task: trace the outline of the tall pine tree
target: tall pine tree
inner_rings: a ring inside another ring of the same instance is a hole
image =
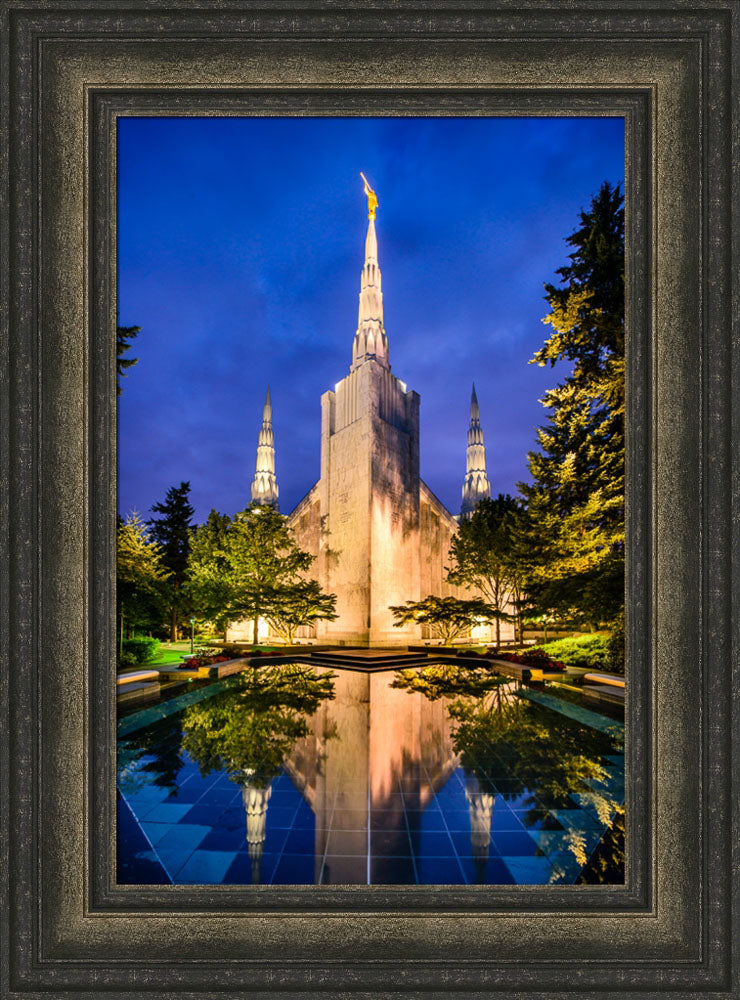
[[[147,521],[150,535],[160,548],[163,562],[169,572],[170,604],[169,608],[171,641],[177,641],[178,620],[184,597],[183,585],[186,579],[194,509],[189,501],[190,482],[181,482],[180,486],[168,489],[164,502],[153,504],[151,511],[162,516]]]
[[[543,320],[554,331],[531,361],[542,366],[565,362],[571,365],[570,373],[541,400],[549,412],[547,424],[538,430],[539,450],[528,455],[532,484],[519,484],[527,501],[533,530],[533,564],[526,587],[533,610],[595,622],[615,620],[623,607],[624,591],[624,213],[621,189],[605,182],[567,241],[574,248],[569,263],[558,269],[562,285],[545,284],[546,297],[551,311]]]

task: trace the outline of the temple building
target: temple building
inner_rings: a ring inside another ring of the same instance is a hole
[[[321,449],[320,478],[287,518],[298,546],[315,556],[309,575],[337,599],[337,620],[319,621],[306,637],[328,643],[377,646],[399,645],[429,637],[427,630],[414,624],[395,629],[389,607],[432,595],[470,597],[470,592],[446,583],[450,544],[461,517],[469,517],[480,499],[490,496],[477,400],[473,387],[461,515],[454,517],[419,476],[419,395],[391,371],[388,339],[384,325],[382,289],[375,221],[377,198],[363,176],[368,203],[368,224],[360,286],[358,317],[349,372],[321,397]],[[252,500],[277,506],[278,499],[271,403],[269,389],[259,436]],[[490,625],[474,630],[484,642],[491,636]],[[241,625],[230,628],[230,637],[241,638]],[[244,638],[250,637],[245,623]]]

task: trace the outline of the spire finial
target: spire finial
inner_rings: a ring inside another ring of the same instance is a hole
[[[378,204],[377,195],[370,186],[363,172],[359,172],[364,184],[364,193],[366,194],[368,203],[368,219],[374,221]]]
[[[479,408],[474,381],[472,387],[470,407],[470,415],[471,425],[473,420],[479,420]]]

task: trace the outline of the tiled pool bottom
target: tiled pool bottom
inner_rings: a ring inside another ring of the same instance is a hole
[[[599,778],[590,780],[603,797],[590,796],[587,784],[579,791],[554,795],[551,787],[523,787],[512,780],[511,764],[496,746],[477,747],[472,766],[470,748],[454,741],[444,699],[429,701],[418,693],[391,689],[392,675],[347,675],[336,673],[334,695],[311,716],[308,734],[299,739],[272,779],[233,779],[222,767],[205,774],[181,743],[183,712],[128,732],[119,743],[119,882],[143,884],[546,884],[575,882],[624,799],[623,753],[603,752]],[[550,703],[525,707],[602,741],[614,733],[615,723],[595,713],[564,704],[565,715],[558,715],[558,700],[537,691],[531,694]]]

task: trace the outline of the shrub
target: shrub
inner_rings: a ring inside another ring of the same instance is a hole
[[[138,636],[128,639],[124,639],[122,645],[122,651],[119,660],[121,666],[134,666],[150,662],[155,656],[159,649],[160,643],[158,639],[149,637]]]
[[[243,645],[239,645],[234,643],[222,643],[217,648],[217,652],[231,659],[237,659],[242,658],[249,653],[248,652]]]
[[[616,673],[624,674],[625,666],[625,633],[624,614],[622,613],[614,624],[612,632],[607,643],[607,664],[609,669]]]
[[[590,634],[581,636],[560,639],[539,647],[544,654],[558,659],[569,665],[598,670],[604,670],[609,668],[609,637],[596,634]]]

